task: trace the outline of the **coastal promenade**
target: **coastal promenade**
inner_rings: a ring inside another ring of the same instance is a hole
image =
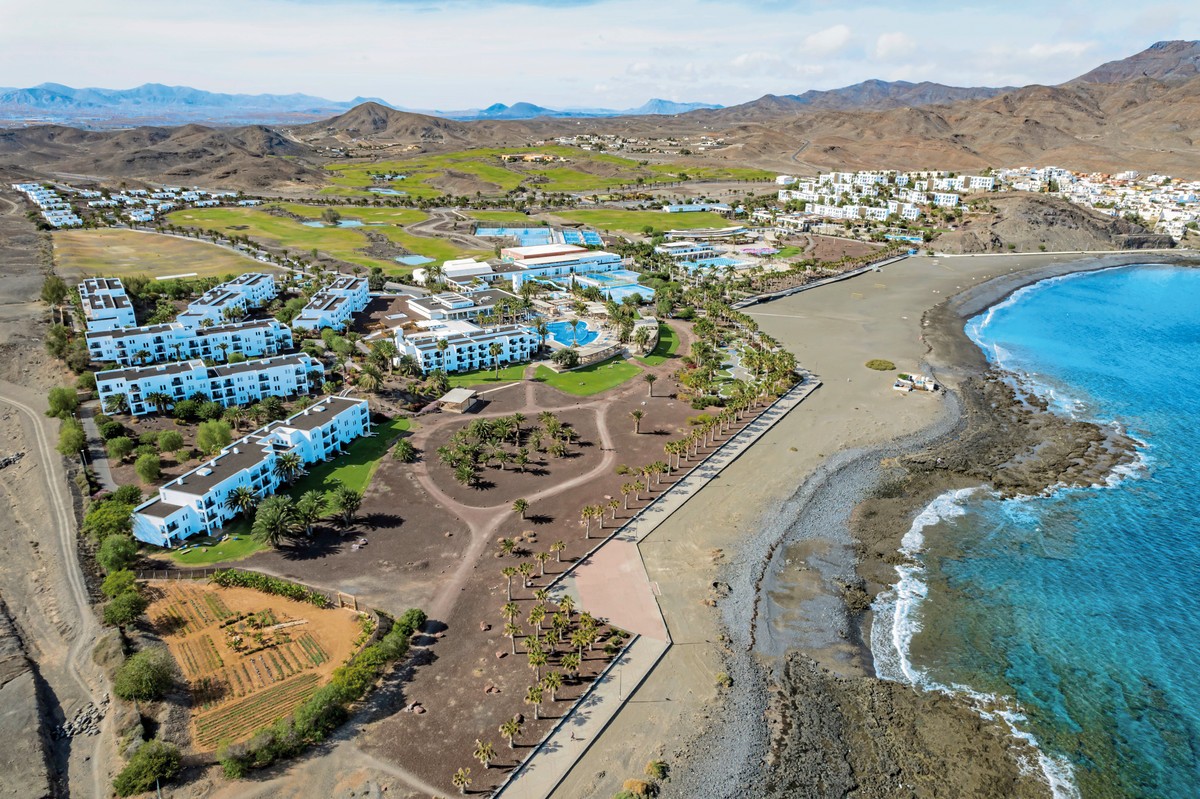
[[[658,591],[648,576],[638,545],[821,385],[812,375],[790,390],[602,542],[551,585],[552,596],[573,595],[579,607],[635,634],[627,646],[579,701],[499,788],[494,796],[540,799],[551,796],[671,648],[671,634],[657,599]]]

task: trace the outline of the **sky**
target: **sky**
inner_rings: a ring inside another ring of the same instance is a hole
[[[1200,3],[1024,0],[862,3],[851,0],[353,0],[207,0],[201,3],[131,0],[56,0],[53,4],[0,0],[0,87],[26,87],[49,81],[79,87],[127,88],[149,82],[236,93],[306,93],[337,100],[374,96],[407,108],[452,110],[526,101],[549,107],[633,108],[651,97],[732,105],[762,96],[840,87],[871,78],[993,86],[1061,83],[1106,61],[1133,54],[1162,39],[1200,39]]]

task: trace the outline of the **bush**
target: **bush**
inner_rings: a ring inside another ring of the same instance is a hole
[[[113,535],[103,541],[96,556],[96,560],[106,573],[111,574],[126,569],[137,561],[137,543],[131,536],[121,535]]]
[[[90,371],[85,371],[78,376],[75,383],[75,387],[78,391],[85,392],[94,392],[97,386],[96,382],[95,373]]]
[[[122,435],[108,440],[106,444],[106,451],[109,459],[115,461],[122,461],[134,451],[135,445],[131,438]]]
[[[167,649],[161,645],[144,649],[134,654],[125,661],[117,671],[114,679],[113,690],[119,696],[128,700],[150,701],[161,698],[171,686],[173,679],[173,664]]]
[[[48,393],[48,406],[47,416],[64,418],[70,416],[79,406],[79,398],[75,388],[60,386],[51,389]]]
[[[211,579],[214,584],[223,587],[241,587],[254,589],[264,593],[282,596],[296,601],[307,602],[318,607],[326,607],[331,603],[326,595],[299,584],[255,572],[247,572],[227,569],[215,572]]]
[[[86,446],[87,438],[81,424],[73,418],[67,418],[61,423],[57,451],[65,457],[77,456]]]
[[[878,371],[891,371],[896,369],[896,365],[891,361],[883,359],[873,359],[866,362],[865,366],[870,369]]]
[[[392,454],[395,460],[405,463],[413,463],[417,457],[417,451],[413,444],[406,438],[397,442]]]
[[[110,496],[109,500],[136,506],[141,503],[143,496],[140,487],[131,484],[118,487]]]
[[[552,361],[564,369],[572,369],[578,366],[580,362],[580,357],[578,351],[573,348],[568,347],[557,351],[551,357]]]
[[[161,474],[161,463],[158,453],[145,453],[139,456],[135,464],[135,471],[142,480],[147,483],[152,483],[160,478]]]
[[[211,455],[215,454],[232,442],[232,431],[229,424],[218,419],[201,422],[198,428],[196,439],[196,447],[206,454]]]
[[[170,452],[174,452],[183,448],[184,444],[183,436],[179,432],[172,430],[165,430],[158,435],[157,444],[159,451],[165,453]]]
[[[185,399],[179,401],[174,404],[172,411],[175,418],[185,421],[194,421],[197,415],[199,404],[196,400]]]
[[[101,438],[106,441],[125,435],[126,431],[125,427],[119,422],[112,420],[97,424]]]
[[[113,497],[103,501],[94,503],[90,506],[84,519],[82,526],[83,531],[98,541],[102,541],[113,535],[123,534],[128,535],[132,530],[132,518],[133,504],[122,502]]]
[[[157,740],[149,740],[139,747],[129,762],[113,781],[113,788],[118,796],[124,797],[147,792],[155,788],[156,782],[168,780],[179,772],[181,761],[179,750],[173,745]]]
[[[138,591],[136,577],[132,571],[125,569],[111,571],[103,582],[101,588],[102,593],[109,598],[114,598],[129,591]],[[110,540],[116,541],[121,539],[114,538]]]
[[[129,591],[114,598],[103,607],[103,621],[111,626],[122,627],[130,625],[144,612],[149,603],[141,594],[134,591]]]

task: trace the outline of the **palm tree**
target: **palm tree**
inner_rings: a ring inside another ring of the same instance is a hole
[[[355,385],[360,389],[368,393],[376,393],[382,386],[382,375],[377,368],[370,364],[366,364],[360,370],[358,375],[355,380]]]
[[[589,636],[585,629],[581,628],[572,633],[570,639],[570,643],[577,651],[578,657],[582,663],[582,656],[583,648],[589,644]]]
[[[549,548],[551,552],[555,553],[556,558],[556,562],[561,563],[561,552],[565,550],[565,542],[560,540],[551,544]]]
[[[514,749],[514,740],[516,736],[520,734],[523,724],[515,716],[502,724],[499,729],[499,733],[507,740],[510,749]]]
[[[634,335],[634,341],[643,355],[646,353],[651,335],[651,333],[648,327],[640,327]]]
[[[533,564],[530,562],[523,562],[518,566],[517,571],[522,575],[524,588],[528,588],[530,584],[530,580],[533,570]]]
[[[509,601],[502,607],[501,612],[502,617],[511,622],[515,620],[520,614],[519,606],[515,602]]]
[[[586,523],[585,532],[585,539],[590,539],[590,528],[591,522],[594,516],[592,505],[586,505],[580,512],[581,520]]]
[[[452,777],[452,785],[460,790],[460,794],[466,795],[467,788],[471,785],[472,781],[470,777],[470,768],[459,768]]]
[[[629,496],[636,491],[637,487],[634,483],[624,483],[621,487],[621,491],[624,501],[624,510],[629,511]]]
[[[296,524],[304,528],[304,535],[312,536],[313,527],[325,513],[325,492],[315,490],[305,491],[296,502]]]
[[[486,770],[490,768],[490,762],[495,756],[494,745],[490,742],[486,742],[476,739],[473,757],[479,761]]]
[[[523,473],[531,461],[527,448],[521,448],[513,458],[513,461],[519,470]]]
[[[361,506],[363,498],[362,494],[345,486],[340,486],[334,492],[332,498],[332,506],[339,515],[342,526],[347,527],[353,523],[355,515]]]
[[[526,517],[526,513],[530,505],[527,499],[519,498],[513,502],[512,508],[513,512],[519,515],[523,521]]]
[[[573,598],[570,594],[564,594],[558,605],[560,609],[566,616],[569,620],[573,611],[575,606],[575,602]]]
[[[494,377],[498,378],[498,374],[500,366],[499,356],[503,351],[503,346],[497,342],[492,342],[489,346],[488,351],[493,360],[494,372]]]
[[[634,430],[635,434],[640,434],[640,424],[645,415],[643,410],[635,408],[631,411],[629,415],[634,421]]]
[[[574,677],[578,674],[581,666],[581,656],[574,652],[564,653],[561,659],[561,665],[563,669]]]
[[[224,507],[233,511],[247,514],[257,506],[259,502],[259,497],[252,489],[247,486],[237,486],[227,494],[223,502]]]
[[[172,404],[173,398],[172,396],[163,392],[150,392],[145,397],[146,401],[155,407],[157,413],[162,414],[166,409],[168,405]]]
[[[621,507],[621,502],[614,498],[606,503],[607,507],[609,510],[611,519],[615,522],[617,510]]]
[[[550,558],[550,553],[546,552],[539,552],[534,557],[538,564],[539,568],[539,576],[545,576],[545,564]]]
[[[542,623],[545,619],[546,613],[545,607],[539,604],[531,608],[528,619],[528,623],[532,626],[536,634],[540,634],[542,627]]]
[[[512,600],[512,591],[511,587],[512,583],[512,578],[519,573],[518,567],[510,566],[502,568],[502,575],[507,579],[507,598],[510,603]]]
[[[286,452],[277,457],[273,470],[275,475],[290,485],[303,469],[303,461],[299,453],[295,452]]]
[[[653,387],[658,378],[654,373],[648,372],[644,375],[643,379],[648,385],[648,396],[653,398]]]
[[[539,711],[543,696],[543,691],[540,685],[533,685],[528,688],[525,702],[533,706],[535,720],[540,719]]]
[[[103,405],[105,413],[111,415],[127,413],[129,409],[128,397],[125,393],[112,394],[104,400]]]
[[[224,420],[233,426],[235,430],[240,430],[242,424],[246,418],[246,412],[240,405],[235,405],[226,409],[223,415]]]
[[[268,497],[257,507],[252,528],[252,535],[276,548],[283,538],[294,534],[298,528],[295,509],[290,498],[285,495]]]
[[[504,635],[510,638],[511,646],[511,652],[514,656],[516,653],[515,638],[522,634],[522,629],[513,622],[509,622],[504,625]]]
[[[535,325],[535,331],[538,335],[540,339],[540,346],[544,348],[546,339],[548,334],[548,326],[544,318],[539,317]]]
[[[535,671],[535,679],[540,681],[540,669],[546,665],[548,660],[546,654],[542,651],[538,649],[532,649],[527,655],[530,668]]]
[[[513,441],[514,445],[518,445],[520,443],[521,425],[526,421],[526,417],[521,413],[517,412],[508,417],[513,426]]]
[[[562,675],[556,671],[549,671],[542,681],[542,687],[550,693],[550,700],[552,703],[556,701],[556,691],[562,687],[563,683]]]

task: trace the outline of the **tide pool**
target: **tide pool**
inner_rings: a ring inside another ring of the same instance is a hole
[[[1200,648],[1200,594],[1200,527],[1193,511],[1200,470],[1200,385],[1192,374],[1200,360],[1200,270],[1165,266],[1142,266],[1067,276],[1029,287],[968,323],[967,331],[993,361],[1018,374],[1025,387],[1047,397],[1055,411],[1121,426],[1144,443],[1142,467],[1098,487],[1058,491],[1048,496],[1002,500],[983,488],[944,495],[922,513],[902,544],[916,564],[899,567],[900,584],[877,601],[872,641],[879,676],[995,697],[1008,709],[998,715],[1018,733],[1035,739],[1044,755],[1039,765],[1062,797],[1183,797],[1200,795]]]

